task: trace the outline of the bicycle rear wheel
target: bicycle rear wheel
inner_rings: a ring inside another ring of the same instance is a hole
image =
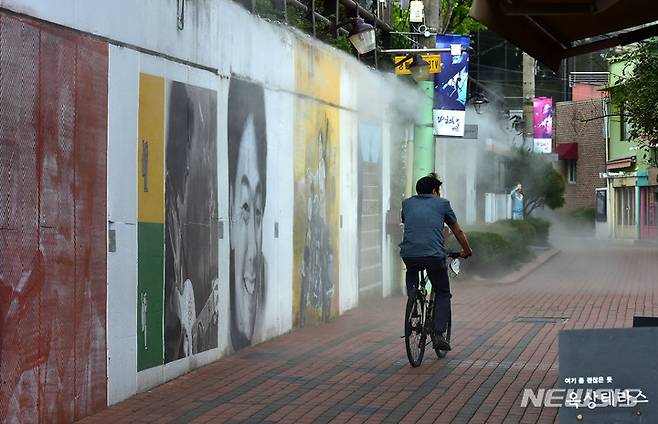
[[[424,303],[422,299],[417,298],[407,300],[405,316],[405,344],[408,359],[412,367],[417,367],[421,365],[424,354],[426,343],[426,335],[424,331],[423,312]]]

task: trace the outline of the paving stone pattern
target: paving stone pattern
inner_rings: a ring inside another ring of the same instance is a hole
[[[376,423],[557,423],[558,408],[520,407],[522,389],[557,388],[558,368],[557,336],[560,329],[630,327],[633,315],[658,315],[657,279],[658,271],[658,249],[609,242],[565,244],[561,253],[517,284],[484,285],[475,281],[453,281],[453,349],[445,359],[437,359],[429,346],[421,368],[411,368],[407,362],[403,338],[403,298],[395,297],[361,307],[321,326],[303,329],[247,349],[112,407],[81,423],[276,423]]]

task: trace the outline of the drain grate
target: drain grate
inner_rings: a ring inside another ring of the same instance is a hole
[[[560,317],[538,316],[540,317],[534,316],[536,317],[530,316],[520,317],[515,318],[513,322],[528,323],[566,323],[570,317],[566,317],[564,316]]]
[[[245,355],[240,358],[246,360],[252,360],[256,361],[267,360],[276,360],[281,359],[283,355],[280,353],[272,351],[258,351],[252,352]]]

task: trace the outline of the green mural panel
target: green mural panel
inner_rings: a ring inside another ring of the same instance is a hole
[[[164,282],[164,225],[159,223],[138,223],[138,296],[137,309],[138,371],[163,364],[163,304]]]

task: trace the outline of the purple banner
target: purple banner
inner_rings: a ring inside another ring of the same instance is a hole
[[[552,98],[548,97],[539,97],[533,99],[533,131],[534,151],[540,153],[551,153],[552,137]]]

